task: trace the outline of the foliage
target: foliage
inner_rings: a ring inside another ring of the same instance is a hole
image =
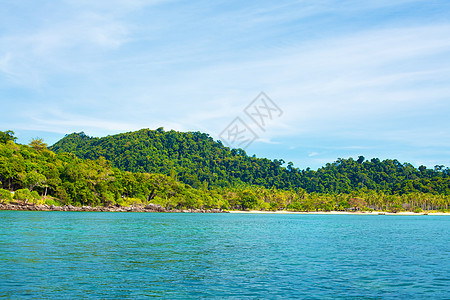
[[[357,198],[357,197],[355,198],[350,198],[348,201],[349,207],[356,210],[360,210],[364,208],[367,204],[365,200],[361,198]]]
[[[300,170],[289,163],[284,167],[285,161],[281,159],[270,160],[263,158],[250,157],[242,149],[230,149],[222,145],[220,141],[216,142],[206,134],[198,132],[189,132],[163,131],[161,128],[155,131],[147,129],[100,138],[89,137],[83,133],[74,133],[66,136],[49,148],[57,153],[70,152],[81,158],[90,159],[97,159],[103,156],[119,169],[135,172],[146,172],[162,174],[175,178],[195,188],[201,188],[205,185],[212,187],[228,187],[242,185],[251,185],[288,190],[300,187],[311,193],[350,193],[354,191],[374,191],[389,194],[406,194],[415,192],[450,195],[450,169],[439,165],[432,169],[421,166],[417,169],[409,163],[401,163],[397,160],[380,160],[376,158],[367,161],[362,155],[356,161],[352,158],[338,160],[315,171],[310,169]]]
[[[0,202],[4,201],[8,202],[12,200],[12,196],[10,191],[4,189],[0,189]]]
[[[45,201],[43,202],[47,205],[52,206],[50,205],[60,206],[61,204],[58,200],[53,197],[46,197]]]
[[[39,138],[33,138],[29,144],[30,147],[38,151],[41,151],[47,148],[47,144],[45,143],[44,143],[43,139]]]
[[[30,200],[34,200],[34,195],[27,189],[18,189],[20,190],[16,190],[14,194],[14,198],[15,200],[19,200],[27,202]]]
[[[0,142],[1,144],[5,144],[9,141],[10,141],[14,142],[17,138],[14,136],[14,132],[10,130],[8,130],[4,132],[2,131],[0,131]]]
[[[46,148],[38,148],[9,142],[0,145],[0,188],[15,191],[14,199],[36,203],[102,206],[159,204],[168,209],[211,208],[310,211],[349,210],[381,210],[390,211],[447,210],[449,203],[449,171],[441,166],[432,170],[422,167],[416,169],[408,164],[401,164],[395,160],[382,161],[375,159],[368,161],[361,157],[357,159],[341,159],[316,171],[295,169],[291,163],[285,168],[281,166],[285,161],[248,157],[242,150],[228,149],[204,134],[192,133],[165,132],[161,129],[154,131],[146,130],[99,139],[88,137],[82,133],[69,135],[52,147],[58,154]],[[65,147],[72,149],[74,154],[64,152]],[[75,155],[88,157],[81,159]]]
[[[160,174],[134,173],[123,171],[113,167],[110,162],[101,157],[96,160],[80,159],[68,153],[57,154],[45,149],[35,149],[25,145],[7,143],[0,146],[0,179],[2,187],[17,191],[13,199],[37,203],[40,199],[40,195],[48,195],[57,199],[60,204],[85,205],[120,205],[158,203],[168,208],[225,208],[229,205],[216,192],[205,189],[195,189],[179,181],[172,177]]]

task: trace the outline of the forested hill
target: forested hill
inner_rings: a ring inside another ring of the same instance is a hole
[[[280,168],[281,162],[247,156],[243,150],[230,149],[215,141],[208,134],[197,132],[187,132],[165,131],[161,128],[155,130],[142,129],[138,131],[114,135],[101,138],[89,137],[82,132],[69,134],[49,148],[56,153],[69,152],[81,158],[95,159],[102,156],[113,163],[118,168],[133,172],[149,172],[175,176],[180,180],[196,188],[206,184],[214,186],[228,186],[241,183],[248,183],[266,186],[284,186],[283,182],[287,174],[284,168]]]
[[[361,156],[357,159],[340,159],[317,170],[295,168],[291,163],[286,164],[282,159],[272,161],[264,158],[249,157],[243,150],[226,148],[220,141],[214,141],[208,134],[197,132],[189,132],[165,131],[160,128],[156,130],[143,129],[138,131],[114,135],[101,138],[89,137],[82,132],[69,134],[49,148],[56,153],[70,152],[81,158],[95,159],[103,157],[112,162],[114,166],[126,171],[158,173],[171,176],[196,188],[209,186],[222,187],[240,184],[250,184],[272,188],[287,189],[302,188],[309,192],[332,193],[347,193],[357,190],[372,190],[392,194],[400,194],[418,192],[450,195],[450,169],[443,166],[436,166],[433,170],[422,166],[416,168],[410,164],[393,160],[365,159]]]

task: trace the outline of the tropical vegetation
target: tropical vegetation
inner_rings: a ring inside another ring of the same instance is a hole
[[[27,145],[16,144],[13,131],[0,132],[0,202],[20,201],[34,203],[85,205],[98,206],[159,204],[168,209],[210,208],[312,211],[347,210],[373,210],[398,211],[447,210],[450,200],[450,169],[440,165],[430,169],[423,166],[416,168],[412,165],[394,160],[365,159],[364,157],[340,159],[315,171],[308,168],[303,170],[281,159],[271,160],[248,155],[241,149],[230,149],[204,133],[167,131],[160,128],[156,130],[147,129],[100,138],[89,137],[83,133],[74,133],[66,136],[51,147],[47,147],[42,139],[34,139]]]

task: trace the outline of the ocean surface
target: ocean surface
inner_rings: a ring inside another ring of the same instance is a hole
[[[88,212],[36,212],[0,211],[0,298],[56,298],[65,299],[96,298],[101,299],[120,298],[129,299],[155,297],[174,299],[205,298],[269,298],[347,299],[351,298],[378,299],[382,298],[409,299],[450,299],[450,216],[389,216],[242,214],[112,213]]]

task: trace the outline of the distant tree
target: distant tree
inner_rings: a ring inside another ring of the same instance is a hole
[[[435,171],[438,172],[442,171],[443,170],[445,166],[443,165],[435,165],[434,168]]]
[[[37,204],[37,202],[42,198],[38,195],[40,194],[36,191],[32,191],[31,194],[31,199],[33,202],[33,204]]]
[[[4,189],[0,189],[0,202],[3,202],[4,200],[8,201],[8,202],[12,200],[12,196],[10,191]]]
[[[366,206],[367,204],[365,200],[361,198],[350,198],[348,201],[349,206],[354,209],[359,210]]]
[[[30,200],[33,200],[33,196],[29,190],[27,189],[20,189],[15,191],[13,199],[14,198],[15,200],[19,200],[27,202]]]
[[[5,144],[9,141],[13,141],[13,142],[17,139],[14,135],[14,131],[8,130],[4,132],[2,131],[0,131],[0,143]]]
[[[43,139],[39,138],[34,138],[30,141],[29,146],[38,151],[43,151],[41,150],[47,149],[47,145],[48,144],[44,143]]]
[[[361,164],[362,163],[364,162],[365,158],[364,156],[359,156],[357,162]]]
[[[257,198],[255,194],[254,195],[252,191],[244,190],[241,196],[242,209],[243,208],[244,210],[249,209],[253,209],[256,207],[257,203]]]

